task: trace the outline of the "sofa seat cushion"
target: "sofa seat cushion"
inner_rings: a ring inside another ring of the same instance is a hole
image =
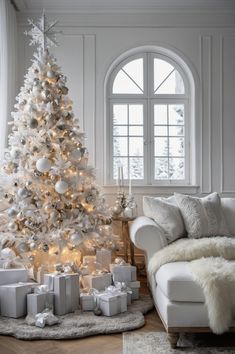
[[[165,295],[167,297],[172,301],[187,302],[204,302],[205,300],[202,288],[194,281],[192,276],[188,267],[188,262],[186,261],[184,262],[174,262],[165,264],[156,272],[155,279],[157,284]]]

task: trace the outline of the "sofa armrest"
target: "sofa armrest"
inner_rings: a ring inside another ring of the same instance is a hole
[[[157,224],[151,219],[145,216],[140,216],[134,220],[130,227],[130,237],[132,241],[136,246],[144,251],[147,257],[147,262],[153,254],[159,250],[167,245],[167,241],[163,232]]]

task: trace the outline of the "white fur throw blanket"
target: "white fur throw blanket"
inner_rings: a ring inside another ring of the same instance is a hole
[[[202,287],[207,307],[210,327],[215,334],[220,334],[228,330],[231,324],[233,316],[235,315],[235,238],[223,237],[209,237],[211,238],[191,239],[180,239],[157,252],[153,255],[149,262],[148,270],[150,274],[153,274],[164,264],[177,261],[190,261],[189,268],[195,281]]]

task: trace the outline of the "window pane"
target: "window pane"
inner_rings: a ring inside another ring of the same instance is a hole
[[[143,126],[129,126],[129,133],[130,137],[132,135],[139,136],[143,136]]]
[[[116,157],[117,158],[113,158],[113,179],[117,179],[118,175],[117,171],[119,166],[123,166],[123,175],[124,179],[128,179],[128,158],[124,158]]]
[[[168,134],[167,130],[167,126],[154,126],[154,135],[157,136],[167,136]]]
[[[183,180],[185,177],[185,163],[184,159],[180,158],[170,158],[169,161],[169,178],[172,179],[179,180]]]
[[[166,158],[155,158],[155,179],[160,180],[167,180],[168,178],[168,159]]]
[[[128,118],[127,111],[127,105],[119,104],[114,104],[113,107],[113,124],[116,125],[120,124],[120,125],[124,124],[128,124],[127,116]]]
[[[159,105],[155,104],[154,107],[154,124],[167,124],[167,105]]]
[[[154,139],[155,145],[154,143],[155,149],[155,156],[168,156],[168,140],[169,139],[165,138],[158,137]]]
[[[180,125],[184,124],[184,105],[169,105],[169,124],[172,125]]]
[[[143,123],[143,105],[137,104],[133,105],[129,105],[129,124],[138,125],[142,125]]]
[[[183,80],[181,76],[177,70],[169,63],[161,59],[154,58],[154,92],[157,94],[183,94],[184,92],[184,85]]]
[[[132,156],[143,156],[143,138],[135,137],[130,137],[129,140],[129,155]]]
[[[131,78],[140,88],[143,92],[143,58],[142,58],[131,61],[122,68]]]
[[[184,126],[169,126],[169,135],[172,136],[183,136],[184,134]]]
[[[130,158],[130,174],[132,179],[143,179],[144,177],[143,159],[144,158],[139,158],[133,157],[135,158]]]
[[[127,146],[127,139],[129,138],[121,137],[114,137],[113,140],[113,152],[114,156],[127,156],[128,152]]]
[[[116,136],[125,135],[126,137],[127,133],[127,126],[113,126],[113,135]]]
[[[184,138],[178,138],[172,137],[174,138],[169,138],[169,155],[172,156],[184,156]]]
[[[127,64],[121,69],[120,69],[115,78],[113,84],[113,93],[116,94],[143,94],[143,60],[142,58],[131,61]]]

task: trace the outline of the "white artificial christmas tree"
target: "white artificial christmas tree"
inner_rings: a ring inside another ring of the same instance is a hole
[[[67,95],[66,78],[62,73],[48,47],[56,43],[53,28],[56,23],[48,24],[44,14],[39,22],[35,23],[30,20],[32,28],[27,34],[32,36],[31,44],[39,44],[38,50],[34,55],[33,63],[25,77],[24,85],[17,97],[16,111],[12,113],[13,118],[12,131],[9,137],[9,146],[6,150],[3,166],[3,172],[8,175],[8,183],[3,187],[6,199],[10,205],[8,211],[7,227],[11,234],[7,236],[2,233],[2,247],[10,246],[17,254],[37,268],[44,264],[51,268],[57,263],[74,262],[78,264],[80,260],[80,255],[100,247],[115,248],[115,239],[110,225],[104,222],[110,218],[106,204],[95,182],[94,170],[87,165],[88,157],[88,152],[84,144],[84,135],[81,131],[72,110],[72,102]]]

